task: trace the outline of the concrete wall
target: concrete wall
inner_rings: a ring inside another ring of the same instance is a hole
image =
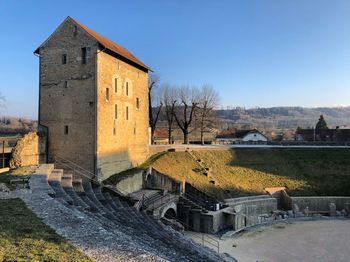
[[[336,210],[340,210],[347,209],[347,207],[346,203],[350,203],[350,197],[291,197],[291,202],[293,210],[296,211],[295,209],[295,205],[297,205],[299,209],[299,211],[304,211],[307,206],[311,212],[329,213],[330,211],[330,204],[333,203],[336,205]]]
[[[132,174],[127,176],[128,177],[123,177],[123,179],[116,183],[116,189],[124,195],[126,195],[137,191],[142,189],[144,185],[144,179],[143,172],[141,171],[139,171]]]
[[[147,177],[147,187],[151,188],[164,189],[169,191],[170,192],[178,193],[183,192],[182,186],[182,182],[177,181],[161,173],[154,169],[152,169],[150,174]]]
[[[96,68],[95,55],[98,49],[97,42],[78,27],[77,33],[74,35],[74,24],[69,18],[56,30],[40,48],[40,58],[39,123],[40,124],[48,127],[48,161],[50,162],[54,160],[55,155],[59,155],[68,159],[87,169],[94,173],[95,131],[95,91],[96,87],[95,78]],[[87,63],[82,65],[81,58],[82,54],[81,47],[87,47]],[[62,65],[62,56],[65,53],[67,57],[67,63]],[[65,134],[65,126],[68,126],[68,134]]]
[[[148,75],[147,73],[104,52],[100,52],[97,56],[97,63],[98,67],[97,78],[98,87],[97,92],[97,112],[98,116],[97,127],[97,150],[98,154],[97,161],[97,165],[104,179],[114,174],[138,165],[143,163],[148,156],[149,137],[148,126]],[[136,99],[138,98],[140,102],[140,108],[136,109]],[[109,99],[106,101],[106,88],[109,88]],[[126,94],[126,83],[128,83],[129,95]],[[115,105],[117,105],[117,118],[115,118]],[[126,117],[126,107],[128,107],[128,120]],[[115,90],[115,79],[117,79],[117,90]]]

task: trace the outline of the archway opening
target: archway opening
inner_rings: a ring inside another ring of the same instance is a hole
[[[173,208],[169,208],[165,213],[164,216],[165,218],[170,219],[176,218],[176,213],[174,209]]]

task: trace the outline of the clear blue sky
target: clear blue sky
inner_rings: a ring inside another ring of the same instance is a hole
[[[248,1],[222,0],[216,1],[208,0],[110,1],[65,1],[40,1],[0,0],[0,29],[1,35],[0,92],[7,97],[7,109],[1,109],[1,114],[12,115],[22,115],[35,118],[37,114],[38,86],[38,58],[33,55],[34,49],[40,45],[69,14],[85,25],[127,48],[159,74],[162,81],[177,84],[199,85],[206,83],[214,85],[219,92],[223,105],[244,106],[330,106],[350,104],[350,1],[298,0],[252,0]]]

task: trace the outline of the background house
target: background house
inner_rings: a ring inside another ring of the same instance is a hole
[[[262,142],[264,143],[268,141],[268,139],[266,136],[256,129],[246,130],[238,130],[234,128],[226,130],[225,130],[220,133],[216,136],[216,141],[221,142],[219,141],[226,142],[238,142],[236,143],[243,142],[247,143],[252,142]]]

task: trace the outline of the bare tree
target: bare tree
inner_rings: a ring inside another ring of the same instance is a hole
[[[177,88],[168,84],[164,84],[162,87],[162,99],[165,109],[165,116],[167,121],[168,127],[168,143],[172,143],[173,138],[172,140],[173,125],[175,121],[175,112],[177,104]]]
[[[163,104],[159,96],[159,88],[158,90],[159,79],[158,75],[154,74],[150,74],[148,85],[149,115],[149,125],[151,128],[151,143],[154,144],[154,134],[159,117],[160,114],[162,109]]]
[[[191,88],[187,86],[183,86],[178,89],[179,105],[175,114],[175,119],[179,127],[182,131],[184,138],[184,142],[185,144],[189,144],[189,135],[190,131],[189,129],[193,119],[194,119],[194,115],[198,105],[199,98],[198,94],[198,89],[194,87]]]
[[[219,102],[219,95],[217,91],[210,85],[204,85],[201,87],[197,115],[199,121],[199,125],[200,135],[201,144],[204,145],[204,133],[208,131],[209,126],[215,119],[213,116],[214,108],[218,106]]]

